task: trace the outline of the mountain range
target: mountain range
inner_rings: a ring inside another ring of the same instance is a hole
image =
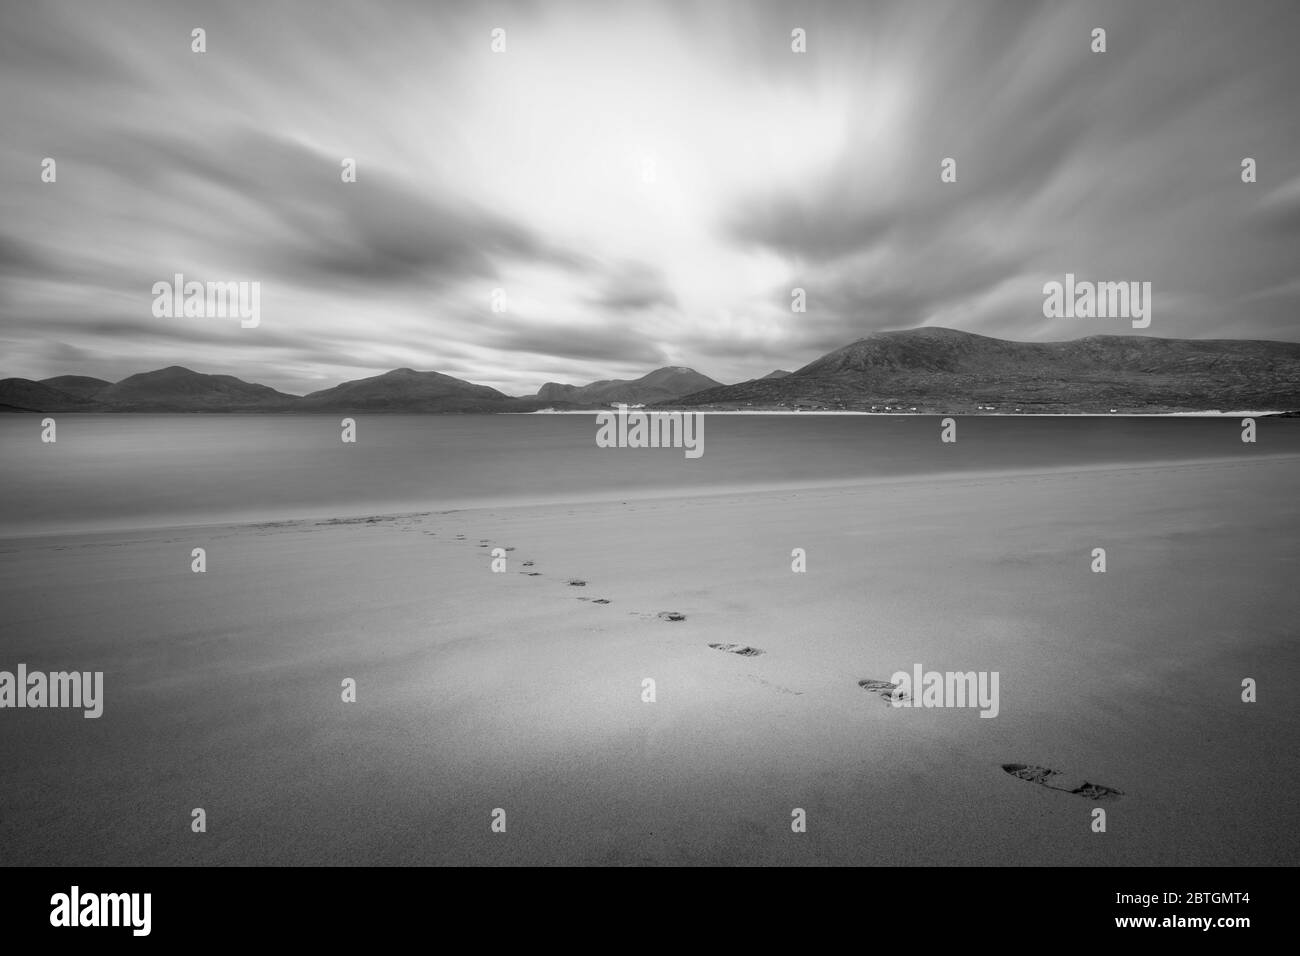
[[[1036,413],[1077,413],[1300,409],[1300,343],[1246,340],[1185,340],[1133,335],[1098,335],[1070,341],[1035,343],[1015,342],[939,327],[926,327],[905,331],[875,333],[825,355],[784,377],[763,379],[692,393],[675,404],[692,408],[808,408],[965,413],[988,411]]]
[[[513,397],[487,386],[471,383],[441,373],[403,368],[347,382],[300,397],[226,375],[203,374],[177,365],[163,369],[136,374],[115,383],[85,376],[67,375],[36,381],[18,378],[0,379],[0,411],[218,412],[289,411],[420,412],[528,412],[545,408],[574,409],[604,407],[617,403],[644,404],[679,398],[691,392],[716,387],[721,384],[688,368],[674,367],[662,368],[633,381],[608,380],[580,386],[547,383],[536,396]]]
[[[664,367],[635,380],[608,380],[595,382],[585,386],[545,383],[537,393],[539,399],[552,402],[557,401],[579,404],[649,404],[681,398],[692,393],[723,386],[716,381],[689,368],[677,367]]]
[[[1099,335],[1070,341],[1035,343],[1015,342],[938,327],[875,333],[829,353],[792,372],[779,370],[746,382],[725,386],[689,368],[665,367],[634,380],[604,380],[580,386],[547,382],[534,396],[514,396],[440,373],[402,368],[298,396],[226,375],[205,374],[178,366],[133,375],[114,383],[86,376],[64,375],[38,381],[16,378],[0,379],[0,411],[79,412],[283,411],[374,412],[517,412],[608,407],[617,403],[687,409],[916,411],[930,413],[1026,412],[1294,411],[1300,408],[1300,343],[1244,340],[1184,340],[1132,335]]]

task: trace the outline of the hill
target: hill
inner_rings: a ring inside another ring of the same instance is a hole
[[[537,398],[545,401],[569,403],[575,405],[606,405],[618,403],[647,404],[675,399],[706,389],[719,387],[720,383],[692,369],[681,367],[663,367],[634,380],[604,380],[580,386],[547,382],[537,393]]]
[[[1070,341],[1035,343],[1016,342],[936,327],[877,333],[826,354],[791,374],[700,391],[669,404],[682,407],[749,408],[819,408],[865,410],[899,407],[926,412],[978,412],[992,406],[998,411],[1057,412],[1263,410],[1300,408],[1300,343],[1244,340],[1183,340],[1134,335],[1098,335]]]
[[[94,410],[97,406],[93,401],[70,393],[43,383],[21,378],[7,378],[0,381],[0,410],[11,411],[57,412]]]
[[[267,386],[249,383],[232,376],[203,374],[180,366],[172,366],[164,369],[132,375],[98,392],[95,397],[96,401],[110,410],[123,411],[205,411],[282,410],[291,407],[298,401],[297,397],[279,392]]]
[[[492,388],[467,382],[441,373],[403,368],[367,378],[345,382],[337,386],[312,393],[301,399],[297,407],[303,410],[445,412],[471,412],[516,410],[516,400]]]
[[[72,375],[63,375],[41,380],[40,384],[53,388],[70,395],[85,399],[93,399],[101,392],[112,384],[108,381],[88,376]]]

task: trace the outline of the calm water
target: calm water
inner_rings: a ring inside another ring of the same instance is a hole
[[[618,499],[748,487],[827,483],[910,474],[1300,453],[1300,420],[1258,419],[1258,443],[1243,445],[1237,419],[960,418],[956,444],[941,444],[935,417],[795,416],[707,416],[702,458],[686,459],[680,449],[598,449],[594,418],[585,415],[483,416],[358,416],[358,443],[340,442],[339,415],[58,415],[57,444],[40,442],[40,415],[11,414],[0,417],[0,535],[55,531],[435,510],[481,504]]]

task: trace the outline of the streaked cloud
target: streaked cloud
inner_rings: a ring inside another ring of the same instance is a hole
[[[1295,237],[1300,230],[1300,66],[1293,54],[1300,9],[1285,0],[1112,2],[556,3],[429,4],[383,0],[358,8],[290,0],[269,6],[133,0],[107,4],[51,1],[0,10],[0,78],[11,94],[1,102],[0,330],[6,375],[120,375],[170,363],[235,374],[298,393],[399,366],[437,369],[521,395],[545,381],[637,376],[660,364],[689,365],[727,382],[796,366],[871,331],[935,323],[1022,340],[1058,339],[1128,328],[1042,319],[1041,283],[1066,273],[1154,283],[1154,335],[1296,339]],[[255,331],[217,320],[153,319],[150,286],[180,272],[188,278],[260,281],[263,321]],[[1258,160],[1259,183],[1240,183],[1241,157]],[[1093,26],[1108,30],[1108,53],[1088,51]],[[208,53],[190,52],[192,27],[207,29]],[[957,159],[957,183],[940,183],[939,161]],[[39,181],[44,156],[58,161],[58,183]],[[807,30],[808,53],[790,52],[792,28]],[[790,311],[791,288],[806,289],[808,312]],[[507,30],[507,52],[490,51],[492,28]],[[342,159],[357,160],[358,182],[341,182]],[[495,290],[507,294],[507,312],[492,311]]]

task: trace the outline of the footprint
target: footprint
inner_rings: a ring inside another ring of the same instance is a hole
[[[729,643],[709,643],[709,647],[742,656],[750,657],[762,655],[763,651],[754,647]]]
[[[602,599],[596,599],[591,603],[598,604],[607,605],[612,602],[608,599],[600,598]]]
[[[1002,769],[1006,772],[1023,780],[1045,785],[1048,779],[1057,775],[1057,772],[1046,768],[1019,764],[1003,764]]]
[[[860,687],[881,697],[886,701],[892,704],[895,699],[894,695],[898,685],[891,682],[872,679],[864,679],[857,682]],[[906,701],[911,699],[907,692],[898,693],[898,700]]]
[[[523,567],[530,567],[534,566],[534,561],[528,560],[530,561],[524,561],[522,564]]]
[[[1064,779],[1060,772],[1043,767],[1021,764],[1010,763],[1001,765],[1004,771],[1019,779],[1038,784],[1049,789],[1080,795],[1090,800],[1099,800],[1116,799],[1123,795],[1123,791],[1105,786],[1083,781],[1076,786],[1070,786],[1071,781]]]
[[[1116,799],[1124,793],[1117,789],[1085,782],[1081,786],[1070,791],[1091,800]]]
[[[658,613],[658,618],[662,620],[676,622],[685,620],[686,616],[680,612],[670,611],[663,611]],[[720,646],[718,645],[710,645],[713,646]],[[729,647],[735,645],[728,645]]]
[[[516,550],[516,548],[512,546],[508,547],[507,546],[504,550],[508,552],[510,552]]]
[[[536,571],[528,572],[524,572],[522,571],[518,573],[528,576],[541,576],[541,572],[534,572]]]
[[[587,582],[583,580],[577,579],[572,579],[568,581],[568,586],[585,587]]]

